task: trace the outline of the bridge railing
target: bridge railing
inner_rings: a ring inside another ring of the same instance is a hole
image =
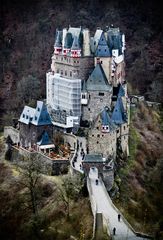
[[[91,205],[92,213],[94,217],[93,230],[93,240],[95,236],[96,225],[96,221],[97,207],[96,203],[94,198],[92,189],[89,177],[87,177],[87,187],[89,195],[89,197]]]

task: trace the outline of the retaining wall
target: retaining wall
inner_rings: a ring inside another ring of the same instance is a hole
[[[13,143],[18,144],[20,141],[19,132],[20,131],[11,126],[5,126],[4,129],[4,136],[5,140],[8,136],[10,136],[13,142]]]
[[[59,175],[63,167],[68,167],[70,163],[70,161],[65,159],[66,160],[53,160],[47,156],[39,152],[31,152],[25,149],[20,147],[19,149],[13,146],[12,147],[12,161],[18,161],[21,157],[22,156],[28,158],[34,158],[38,157],[40,160],[40,161],[44,162],[46,166],[47,166],[49,170],[49,174],[52,175]]]

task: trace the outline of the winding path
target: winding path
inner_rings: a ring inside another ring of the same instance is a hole
[[[91,169],[89,175],[90,182],[91,184],[92,192],[96,205],[97,209],[97,213],[102,213],[105,218],[109,221],[108,227],[112,237],[116,240],[140,240],[144,239],[141,237],[137,237],[133,231],[128,226],[122,218],[118,222],[118,210],[116,210],[110,198],[102,181],[99,178],[99,182],[97,186],[95,181],[98,177],[98,174],[96,170]],[[86,139],[83,137],[78,137],[79,144],[78,155],[77,160],[74,165],[75,169],[82,173],[83,173],[81,166],[82,158],[81,151],[82,147],[84,151],[86,154]],[[114,226],[116,228],[116,232],[114,236],[113,235],[113,230]]]

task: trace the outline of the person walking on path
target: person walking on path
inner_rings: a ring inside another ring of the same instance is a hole
[[[121,216],[122,215],[118,214],[118,220],[120,223]]]
[[[116,228],[114,226],[113,231],[113,235],[117,234],[116,233]]]

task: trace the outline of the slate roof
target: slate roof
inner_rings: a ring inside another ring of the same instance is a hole
[[[112,86],[109,84],[104,72],[104,71],[100,63],[98,63],[89,77],[86,83],[86,89],[89,91],[112,91]]]
[[[119,28],[109,28],[109,31],[108,29],[107,34],[108,44],[111,49],[119,49],[119,55],[121,54],[122,50],[122,35],[119,30]]]
[[[56,36],[56,38],[55,42],[54,47],[62,47],[62,31],[57,31]]]
[[[49,137],[48,133],[45,131],[44,131],[41,137],[41,139],[38,143],[37,141],[37,145],[40,145],[38,146],[43,145],[48,145],[53,144],[50,138]]]
[[[104,32],[101,34],[101,36],[97,46],[95,54],[96,57],[109,57],[111,56],[111,52],[109,48],[105,37]]]
[[[120,84],[118,95],[118,97],[124,97],[125,95],[125,91],[122,85]]]
[[[110,131],[111,130],[114,130],[116,127],[109,115],[109,113],[107,109],[105,107],[104,109],[101,113],[101,118],[103,127],[104,126],[109,126]]]
[[[64,48],[70,49],[72,45],[73,41],[73,38],[71,33],[67,33],[65,37]]]
[[[21,115],[19,121],[23,123],[28,124],[31,122],[32,122],[34,114],[35,114],[35,109],[31,107],[27,106],[25,106]]]
[[[88,154],[86,155],[85,156],[85,157],[83,161],[83,162],[92,163],[100,163],[98,162],[102,163],[103,161],[102,154]]]
[[[25,106],[21,115],[19,121],[23,123],[28,124],[30,123],[37,126],[46,125],[51,125],[52,123],[48,112],[47,111],[46,105],[41,101],[37,101],[37,106],[36,108],[32,108],[28,106]]]
[[[118,96],[117,101],[114,108],[111,119],[112,119],[112,121],[116,124],[124,124],[122,123],[126,122],[126,117],[124,108],[123,103],[121,97],[119,97]]]
[[[77,36],[74,36],[74,39],[72,45],[71,50],[79,50],[80,48],[78,38]]]

